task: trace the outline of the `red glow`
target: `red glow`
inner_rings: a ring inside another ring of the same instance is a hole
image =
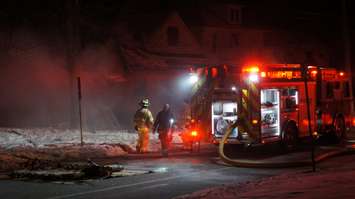
[[[261,72],[261,77],[266,77],[266,72]]]
[[[197,131],[192,131],[191,134],[192,137],[196,137],[198,135]]]
[[[311,72],[311,76],[314,77],[316,77],[317,73],[317,71],[316,70],[312,70]]]
[[[340,72],[339,75],[340,76],[344,76],[344,72]]]
[[[259,67],[257,66],[248,66],[250,67],[243,68],[242,72],[243,71],[244,72],[255,73],[259,72]]]
[[[352,121],[352,126],[355,126],[355,118],[353,118]]]
[[[212,70],[212,77],[216,77],[218,74],[217,68],[213,67]]]
[[[277,79],[298,79],[302,77],[300,71],[269,71],[271,72],[267,72],[267,74],[265,74],[268,78]]]

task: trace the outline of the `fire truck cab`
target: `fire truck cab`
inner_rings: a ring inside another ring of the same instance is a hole
[[[206,137],[217,143],[226,131],[230,124],[238,120],[238,124],[228,139],[228,143],[242,143],[246,144],[263,143],[278,141],[288,145],[293,144],[300,138],[317,134],[322,135],[326,134],[331,135],[338,140],[345,137],[352,124],[353,101],[350,86],[350,77],[343,72],[330,68],[311,66],[303,67],[299,64],[275,64],[269,65],[243,67],[241,72],[233,71],[223,66],[223,74],[216,83],[209,82],[210,86],[204,86],[196,92],[191,101],[192,117],[202,121],[200,129],[204,129]],[[309,105],[309,121],[307,101]],[[311,126],[311,132],[309,132],[309,122]],[[308,91],[308,100],[306,93]]]

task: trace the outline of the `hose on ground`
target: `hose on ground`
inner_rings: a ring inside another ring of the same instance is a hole
[[[270,162],[261,161],[257,160],[235,159],[230,158],[225,155],[224,150],[224,146],[228,138],[237,124],[234,124],[229,127],[219,143],[219,155],[222,161],[227,164],[233,166],[238,167],[259,168],[276,168],[297,167],[308,166],[312,164],[312,163],[311,159],[307,160],[292,161]],[[345,149],[339,149],[341,150],[332,151],[319,155],[315,157],[315,162],[317,163],[329,158],[332,157],[344,154],[351,152],[355,152],[353,150]]]

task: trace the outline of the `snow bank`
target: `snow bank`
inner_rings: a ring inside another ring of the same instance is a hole
[[[80,133],[78,130],[47,128],[28,129],[0,128],[0,170],[5,170],[17,168],[21,168],[28,161],[34,159],[64,161],[91,158],[96,158],[115,157],[125,155],[129,152],[135,151],[135,148],[138,136],[136,132],[105,130],[92,132],[88,131],[83,131],[83,139],[85,144],[81,147],[80,142]],[[160,150],[160,142],[157,134],[151,134],[149,149],[152,152],[156,152]],[[174,134],[173,139],[173,143],[181,143],[181,139],[179,138],[178,134]]]
[[[63,129],[48,128],[26,129],[10,129],[2,128],[0,131],[0,144],[3,148],[26,147],[28,146],[33,147],[44,147],[48,145],[56,145],[75,144],[80,143],[80,134],[79,130]],[[84,143],[93,143],[98,144],[103,143],[116,144],[120,143],[122,144],[133,145],[137,137],[137,134],[126,131],[98,131],[94,132],[84,131],[83,136]]]
[[[7,149],[18,147],[32,147],[41,148],[51,146],[64,146],[70,144],[80,144],[80,134],[79,130],[63,129],[48,128],[26,129],[14,129],[0,128],[0,147]],[[102,130],[93,132],[87,131],[83,131],[83,139],[84,143],[91,144],[119,144],[126,145],[134,149],[136,145],[138,135],[134,132],[124,131]],[[150,151],[156,151],[160,149],[160,143],[157,134],[150,134]],[[181,143],[181,140],[177,134],[174,134],[173,138],[173,143]]]
[[[247,183],[226,185],[214,188],[211,188],[196,192],[192,194],[178,197],[174,199],[212,199],[253,198],[330,198],[355,198],[355,165],[354,161],[349,162],[349,160],[353,160],[354,156],[352,156],[338,162],[345,162],[348,164],[339,164],[337,161],[331,168],[323,169],[314,173],[312,172],[301,172],[285,173],[281,175]]]
[[[19,147],[7,149],[0,150],[0,170],[10,170],[27,167],[33,160],[45,160],[61,162],[62,161],[71,161],[86,160],[90,158],[101,158],[122,156],[128,153],[119,145],[109,144],[87,144],[82,146],[78,144],[69,144],[60,146],[56,145],[48,146],[40,148],[28,147]]]

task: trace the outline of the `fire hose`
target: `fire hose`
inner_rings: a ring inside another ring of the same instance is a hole
[[[228,138],[232,132],[234,128],[238,126],[238,122],[235,122],[235,123],[229,126],[221,140],[219,144],[219,155],[222,161],[227,164],[233,166],[237,167],[260,168],[278,168],[295,167],[299,167],[312,165],[312,163],[311,159],[307,160],[291,161],[269,162],[262,161],[258,160],[234,159],[227,157],[224,152],[224,146]],[[321,154],[315,157],[315,162],[317,163],[332,157],[341,155],[355,152],[355,150],[347,149],[348,148],[344,148],[342,149],[336,150]]]

